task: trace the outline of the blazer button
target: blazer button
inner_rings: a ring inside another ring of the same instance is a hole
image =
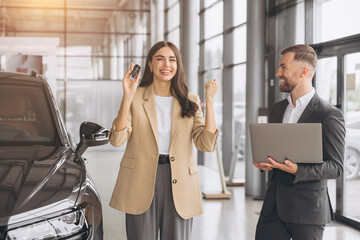
[[[174,161],[175,159],[176,158],[172,157],[171,156],[170,161]]]
[[[178,183],[177,182],[177,180],[175,179],[171,182],[174,184]]]

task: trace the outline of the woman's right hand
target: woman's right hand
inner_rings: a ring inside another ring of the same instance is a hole
[[[119,131],[125,129],[127,124],[127,120],[129,112],[129,110],[137,89],[139,80],[140,78],[140,72],[138,75],[136,79],[135,80],[131,80],[130,78],[130,74],[133,69],[133,64],[131,64],[130,69],[125,75],[123,79],[123,90],[124,94],[123,98],[121,102],[119,111],[114,123],[115,123],[116,131]]]
[[[137,89],[141,73],[140,72],[135,80],[130,79],[130,74],[133,69],[134,66],[132,62],[131,64],[130,69],[128,72],[127,71],[123,79],[123,84],[124,98],[127,98],[131,102],[134,97],[135,93]]]

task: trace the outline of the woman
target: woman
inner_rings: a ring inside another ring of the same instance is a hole
[[[202,110],[199,106],[200,100],[198,96],[188,93],[180,52],[172,43],[163,41],[157,43],[151,48],[147,57],[144,75],[138,88],[139,74],[135,80],[130,80],[129,75],[133,67],[125,74],[123,81],[124,93],[119,112],[113,123],[110,139],[111,144],[117,147],[128,141],[124,155],[121,161],[119,173],[110,204],[110,206],[126,213],[126,228],[128,240],[156,240],[159,232],[161,239],[183,240],[191,238],[192,217],[203,213],[197,166],[194,160],[192,140],[199,151],[213,151],[218,134],[216,127],[213,106],[214,96],[218,87],[215,79],[206,83],[206,117],[204,121]]]

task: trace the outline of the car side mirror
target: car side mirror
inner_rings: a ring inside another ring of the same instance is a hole
[[[76,154],[79,158],[80,157],[88,147],[94,146],[98,146],[106,144],[109,142],[109,130],[95,123],[84,121],[80,126],[80,141],[76,149]]]

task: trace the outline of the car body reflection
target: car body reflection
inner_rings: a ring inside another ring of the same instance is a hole
[[[88,146],[97,146],[108,143],[108,131],[95,123],[85,122],[80,127],[81,140],[76,150],[71,143],[60,113],[46,80],[42,77],[35,74],[30,75],[0,72],[0,230],[0,239],[103,239],[102,216],[102,208],[99,195],[91,178],[87,172],[85,163],[81,156]]]

